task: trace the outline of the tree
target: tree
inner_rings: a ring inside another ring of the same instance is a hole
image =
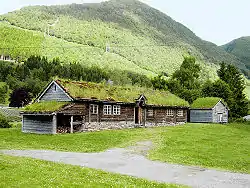
[[[9,123],[8,119],[3,115],[0,113],[0,128],[10,128],[11,126]]]
[[[8,75],[6,79],[6,82],[11,90],[17,89],[17,88],[21,87],[20,84],[21,84],[19,80],[17,78],[10,75]]]
[[[154,89],[165,90],[167,90],[168,86],[167,88],[167,81],[165,80],[163,75],[161,74],[159,74],[159,75],[151,79],[152,84]]]
[[[184,60],[179,70],[175,71],[172,77],[168,82],[168,87],[171,92],[175,94],[184,99],[190,103],[191,103],[201,95],[200,86],[201,85],[199,80],[200,72],[201,69],[199,65],[195,63],[195,58],[191,56],[186,56],[188,57],[184,57]]]
[[[12,63],[8,63],[1,61],[0,62],[0,81],[1,81],[5,82],[7,78],[7,76],[13,73],[14,71],[14,64]]]
[[[220,79],[224,81],[227,80],[227,76],[228,76],[227,72],[227,68],[225,63],[223,61],[220,65],[220,68],[217,72],[218,75]]]
[[[229,103],[230,111],[230,116],[234,118],[237,118],[245,116],[248,114],[248,102],[244,93],[245,87],[243,76],[238,69],[234,66],[229,64],[230,65],[225,65],[225,63],[222,63],[220,68],[218,71],[218,75],[220,78],[222,80],[228,84],[232,93],[232,101],[233,102]]]
[[[205,97],[216,97],[224,99],[225,102],[229,105],[231,104],[233,99],[232,98],[232,91],[230,89],[229,85],[225,82],[223,80],[219,79],[213,83],[210,81],[205,82],[203,86],[202,87],[202,96]]]
[[[185,59],[184,60],[179,70],[175,71],[173,75],[173,79],[176,79],[180,81],[180,83],[184,88],[189,89],[196,89],[200,87],[200,82],[199,84],[198,77],[199,79],[201,69],[199,65],[195,63],[195,58],[191,56],[187,56],[183,58]]]
[[[191,104],[192,102],[193,104],[193,101],[200,97],[200,90],[196,89],[186,89],[184,88],[178,95],[178,96],[187,101]]]
[[[213,97],[214,91],[213,82],[210,80],[208,80],[202,85],[201,94],[203,97]]]
[[[0,103],[5,103],[6,102],[6,98],[8,94],[8,85],[7,84],[3,82],[4,83],[0,83]]]
[[[31,98],[29,94],[26,90],[27,89],[21,88],[19,89],[17,89],[12,92],[10,96],[10,102],[9,106],[12,107],[19,107],[17,108],[25,106],[31,102]]]

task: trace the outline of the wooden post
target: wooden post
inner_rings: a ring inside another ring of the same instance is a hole
[[[147,110],[148,109],[144,108],[144,115],[143,122],[143,126],[146,127],[146,116]]]
[[[73,133],[73,116],[71,116],[71,121],[70,125],[71,125],[70,133]]]
[[[142,114],[143,116],[142,112],[142,109],[143,108],[139,107],[139,124],[141,127],[142,121]]]
[[[22,115],[22,132],[24,132],[24,115]]]
[[[91,105],[89,105],[89,121],[88,121],[90,124],[91,120]]]
[[[99,104],[97,107],[97,122],[102,122],[100,121],[99,110]]]
[[[53,114],[53,134],[57,134],[57,118],[56,114]]]
[[[155,126],[157,126],[157,109],[155,109],[154,112],[154,116]]]
[[[178,109],[173,110],[174,112],[174,122],[176,125],[177,121],[177,115]]]

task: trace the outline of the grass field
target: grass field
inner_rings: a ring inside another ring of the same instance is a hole
[[[246,124],[232,124],[226,125],[204,124],[186,124],[188,125],[177,127],[164,127],[149,129],[137,129],[113,131],[107,131],[90,133],[68,134],[51,136],[49,135],[44,135],[24,134],[18,129],[0,129],[0,149],[45,149],[63,151],[86,152],[94,152],[103,151],[110,148],[121,147],[125,147],[134,144],[139,141],[150,140],[154,143],[154,149],[149,152],[149,159],[164,161],[172,163],[192,165],[220,169],[224,169],[237,172],[250,173],[250,125]]]
[[[63,187],[129,187],[162,187],[173,188],[182,187],[184,186],[170,185],[157,183],[148,181],[143,179],[139,179],[127,176],[104,172],[103,171],[62,164],[37,160],[27,158],[4,156],[6,155],[0,155],[0,187]]]

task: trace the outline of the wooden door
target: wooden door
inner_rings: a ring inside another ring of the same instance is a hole
[[[140,112],[139,107],[135,107],[135,124],[139,124],[140,122],[139,121],[140,117],[139,112],[139,110]]]
[[[223,114],[219,113],[221,114],[218,114],[218,121],[219,123],[223,123]]]

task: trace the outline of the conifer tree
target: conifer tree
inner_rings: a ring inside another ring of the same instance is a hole
[[[230,113],[231,117],[236,118],[242,117],[247,115],[248,113],[248,102],[244,93],[245,87],[243,76],[237,68],[233,65],[225,65],[225,63],[223,63],[222,62],[221,67],[218,71],[218,75],[220,78],[222,80],[228,84],[233,95],[232,96],[232,101],[229,105],[230,109]]]

